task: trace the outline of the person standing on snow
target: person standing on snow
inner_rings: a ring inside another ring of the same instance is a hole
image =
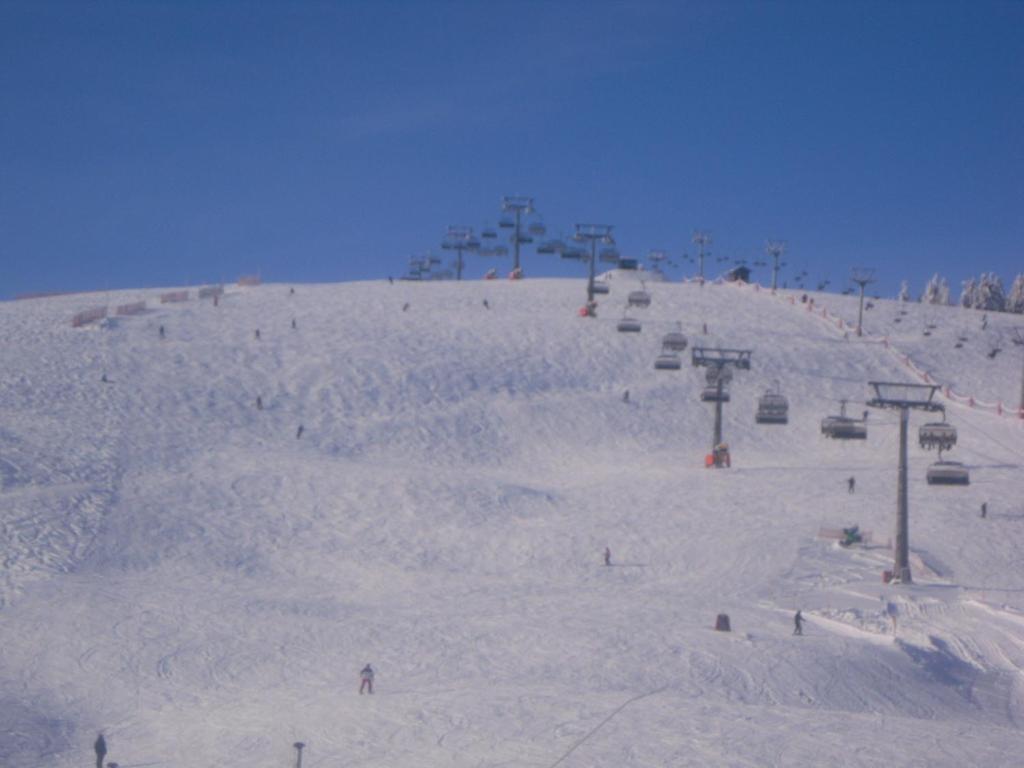
[[[610,548],[606,546],[604,553],[604,562],[605,566],[611,566],[611,555]]]
[[[103,768],[103,760],[107,753],[107,748],[104,736],[103,736],[102,731],[98,736],[94,744],[94,750],[96,754],[96,764],[97,768]]]
[[[855,493],[855,477],[852,476],[847,479],[848,487],[848,493]]]
[[[373,695],[373,682],[375,674],[369,662],[367,663],[360,673],[361,683],[359,691],[361,696],[365,691]]]
[[[794,628],[793,635],[802,635],[802,627],[803,619],[802,614],[799,608],[794,616]]]

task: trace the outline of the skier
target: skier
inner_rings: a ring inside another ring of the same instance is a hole
[[[262,410],[263,408],[263,402],[261,396],[258,396],[256,400],[256,406],[258,410]]]
[[[705,336],[708,332],[707,324],[706,322],[702,324],[702,331]]]
[[[295,294],[295,290],[294,287],[291,287],[290,290],[289,295],[293,295]]]
[[[987,502],[982,502],[980,510],[980,514],[983,519],[987,517]]]
[[[402,310],[404,312],[408,310],[410,306],[410,305],[408,302],[404,304]]]
[[[803,635],[802,629],[803,617],[800,609],[799,608],[794,616],[794,628],[793,635]]]
[[[630,394],[628,389],[626,389],[623,394],[622,399],[623,403],[629,403],[630,399]]]
[[[855,476],[851,476],[847,479],[848,489],[848,493],[855,493]]]
[[[96,755],[96,764],[97,768],[103,768],[103,760],[107,753],[107,748],[104,736],[101,731],[98,736],[94,744],[94,748]]]
[[[300,439],[301,438],[304,431],[304,426],[299,424],[296,435],[296,439]]]
[[[108,379],[106,373],[103,373],[101,377],[101,382],[104,383],[108,383]]]
[[[165,329],[163,325],[159,325],[159,337],[162,339],[166,338],[165,337]]]
[[[388,277],[389,285],[393,285],[394,284],[394,280],[392,276],[390,276]]]
[[[360,673],[361,683],[359,691],[360,695],[364,694],[364,690],[373,695],[373,682],[375,673],[370,664],[371,663],[367,663]]]
[[[604,551],[604,562],[605,566],[611,566],[611,555],[610,548],[606,547]]]
[[[484,308],[489,309],[491,308],[487,299],[483,299],[483,304]]]
[[[260,340],[261,336],[260,335],[260,330],[257,328],[254,333],[254,337],[256,340]]]
[[[297,325],[296,320],[294,317],[291,321],[291,327],[293,330],[297,329]]]

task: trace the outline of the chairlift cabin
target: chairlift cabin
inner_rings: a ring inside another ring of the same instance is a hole
[[[515,228],[515,220],[510,216],[506,215],[501,217],[499,221],[499,228]]]
[[[607,283],[595,281],[592,288],[594,295],[606,295],[610,293],[610,287]]]
[[[821,421],[821,433],[830,438],[843,440],[854,439],[867,439],[867,428],[866,421],[854,419],[846,415],[846,400],[841,400],[840,414],[836,416],[829,416]]]
[[[919,443],[921,447],[926,449],[937,448],[940,452],[951,449],[957,443],[957,432],[955,427],[945,422],[939,423],[926,423],[919,428]]]
[[[788,399],[780,393],[770,391],[761,396],[758,401],[758,409],[755,418],[756,423],[763,424],[788,424]]]
[[[634,258],[619,258],[618,263],[618,268],[624,270],[629,270],[634,271],[638,269],[638,260]]]
[[[654,365],[655,370],[680,370],[682,365],[681,357],[676,352],[664,352],[656,358]]]
[[[607,247],[601,249],[599,253],[599,260],[604,263],[618,263],[620,254],[618,250],[613,247]]]
[[[645,308],[650,306],[651,302],[651,298],[650,293],[644,290],[638,290],[632,291],[628,294],[628,306],[642,307]]]
[[[578,260],[582,260],[586,255],[585,251],[579,248],[567,248],[561,252],[561,256],[563,259]]]
[[[701,400],[705,402],[730,402],[730,394],[728,388],[723,385],[720,397],[717,384],[709,384],[702,389]]]
[[[969,470],[960,462],[941,460],[930,465],[926,474],[927,484],[932,485],[970,485]]]
[[[618,321],[617,326],[618,332],[627,333],[636,333],[641,332],[642,325],[640,321],[629,317],[624,317]]]
[[[682,333],[677,331],[665,334],[662,340],[662,350],[667,351],[680,352],[686,349],[688,342],[687,337]]]
[[[542,222],[538,221],[534,221],[529,224],[528,228],[528,232],[532,235],[537,236],[542,236],[546,234],[546,227]]]
[[[528,244],[532,243],[534,239],[531,235],[527,234],[520,234],[517,241],[521,244]]]
[[[497,233],[496,230],[489,226],[485,226],[481,232],[481,237],[485,239],[493,239],[497,237]]]
[[[538,254],[543,254],[547,255],[554,254],[556,251],[552,241],[544,241],[538,245],[536,250]]]

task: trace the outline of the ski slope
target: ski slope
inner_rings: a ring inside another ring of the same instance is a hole
[[[616,333],[630,280],[612,280],[595,319],[578,318],[582,280],[231,287],[221,301],[160,305],[155,289],[0,303],[0,766],[70,768],[92,763],[92,741],[101,728],[119,765],[279,768],[295,764],[294,741],[305,742],[304,768],[478,766],[1012,766],[1024,751],[1024,423],[950,402],[960,444],[949,456],[971,467],[970,487],[928,487],[923,476],[934,455],[910,445],[911,546],[915,585],[886,585],[896,496],[896,414],[872,411],[867,441],[827,441],[818,427],[844,397],[859,415],[872,379],[913,380],[882,336],[958,391],[1012,404],[1022,350],[1011,346],[989,359],[986,333],[1010,334],[1014,318],[960,310],[876,301],[865,322],[871,338],[857,339],[787,297],[732,285],[653,283],[641,334]],[[736,372],[723,424],[733,468],[704,470],[712,429],[712,406],[699,400],[703,370],[654,371],[661,335],[678,327],[697,345],[752,348],[752,370]],[[85,307],[148,300],[148,313],[72,329],[69,317]],[[755,425],[756,398],[776,380],[791,402],[788,426]],[[854,524],[873,532],[872,546],[842,549],[817,531]],[[856,321],[855,298],[811,293],[817,304]],[[375,696],[358,696],[358,670],[369,660],[378,671]],[[948,349],[965,328],[979,340],[975,348]],[[790,634],[796,608],[807,618],[803,638]],[[712,631],[717,613],[730,614],[732,633]]]

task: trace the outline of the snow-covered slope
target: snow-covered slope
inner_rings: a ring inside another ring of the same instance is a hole
[[[293,766],[293,741],[304,741],[309,766],[1017,765],[1024,746],[1024,570],[1024,429],[1019,421],[951,404],[961,441],[952,455],[971,466],[972,484],[965,488],[927,486],[923,474],[934,457],[911,444],[911,539],[916,585],[885,586],[896,491],[897,424],[892,413],[872,412],[867,441],[846,443],[823,439],[818,423],[846,397],[859,415],[870,379],[911,379],[893,352],[873,340],[857,340],[783,297],[730,285],[653,284],[641,334],[616,333],[626,288],[613,284],[595,321],[575,315],[586,294],[580,281],[381,283],[232,289],[218,302],[160,305],[147,290],[0,304],[0,533],[4,555],[0,599],[0,765],[10,768],[83,765],[101,728],[121,766]],[[736,374],[723,428],[734,455],[730,470],[703,469],[712,429],[712,408],[699,400],[703,370],[654,371],[661,335],[680,326],[694,345],[752,348],[753,370]],[[948,334],[891,336],[941,381],[1011,403],[1012,386],[995,382],[1021,362],[1012,344],[985,365],[966,364],[944,347],[966,315],[950,309]],[[74,330],[68,319],[82,307],[149,299],[151,312]],[[755,425],[756,397],[777,380],[792,404],[788,426]],[[842,549],[817,533],[854,523],[874,533],[871,547]],[[357,671],[369,660],[378,670],[376,695],[359,697]],[[872,324],[898,317],[898,304],[875,301]],[[805,637],[792,637],[792,614],[799,606],[808,620]],[[850,298],[817,297],[845,318]],[[712,631],[717,613],[730,614],[732,633]],[[899,614],[894,636],[887,605]]]

